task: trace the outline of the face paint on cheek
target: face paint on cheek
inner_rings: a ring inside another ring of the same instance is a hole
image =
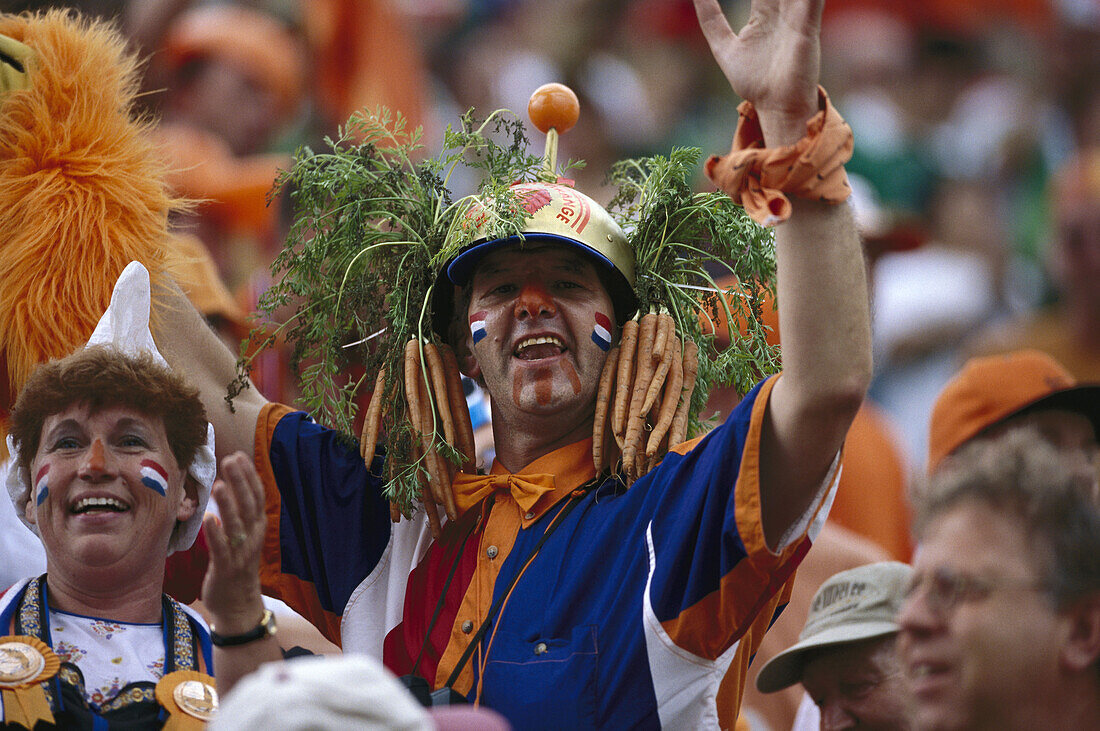
[[[591,338],[596,345],[606,352],[610,349],[611,343],[611,334],[612,324],[610,318],[601,312],[595,312],[595,321]]]
[[[168,475],[165,469],[158,463],[152,460],[147,459],[140,462],[141,480],[143,484],[162,496],[166,496],[168,481]]]
[[[481,341],[486,335],[486,321],[487,311],[481,311],[471,315],[469,319],[472,342],[475,345]]]
[[[34,493],[36,497],[36,505],[41,506],[48,496],[48,487],[47,476],[49,469],[49,465],[44,465],[38,472],[35,478],[35,486]]]
[[[570,362],[562,360],[561,363],[563,372],[569,380],[573,389],[575,395],[579,394],[582,386],[580,378],[573,364]]]

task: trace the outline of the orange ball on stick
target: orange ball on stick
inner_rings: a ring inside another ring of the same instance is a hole
[[[552,127],[560,134],[572,128],[579,118],[579,101],[572,89],[560,83],[552,82],[541,86],[533,92],[528,105],[528,114],[535,127],[546,134]]]

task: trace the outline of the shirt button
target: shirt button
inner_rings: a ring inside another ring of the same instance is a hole
[[[528,512],[524,515],[525,520],[530,520],[534,517],[534,513],[532,512]]]
[[[540,642],[535,647],[533,652],[537,655],[545,654],[548,650],[546,643]]]
[[[494,559],[498,554],[498,550],[496,546],[490,545],[486,550],[486,554],[489,559]]]
[[[462,633],[468,634],[472,632],[473,628],[473,622],[469,620],[465,620],[461,626]]]

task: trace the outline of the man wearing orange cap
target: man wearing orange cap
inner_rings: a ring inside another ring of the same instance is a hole
[[[731,727],[737,714],[749,660],[790,590],[790,578],[824,519],[835,488],[839,450],[871,377],[866,271],[849,208],[843,165],[851,134],[817,87],[821,0],[753,0],[749,26],[735,35],[716,0],[695,0],[701,26],[733,88],[746,100],[731,155],[710,160],[706,171],[759,221],[775,225],[779,299],[784,338],[784,373],[753,388],[722,426],[696,439],[677,444],[630,484],[594,463],[597,396],[609,353],[636,304],[635,272],[646,273],[621,228],[601,206],[559,180],[519,185],[520,235],[486,235],[430,264],[441,288],[463,288],[453,308],[419,310],[421,322],[440,314],[460,324],[447,332],[466,374],[483,381],[491,396],[497,457],[489,476],[458,471],[440,494],[447,519],[419,492],[427,508],[393,524],[381,474],[416,432],[393,428],[387,453],[367,451],[366,461],[336,433],[248,389],[226,410],[225,387],[235,374],[232,358],[179,309],[165,313],[158,336],[168,359],[201,383],[211,412],[224,428],[221,448],[250,447],[267,482],[269,533],[262,581],[353,650],[374,653],[400,674],[418,674],[428,689],[484,703],[521,728]],[[404,388],[420,389],[419,355],[437,344],[424,327],[404,344]],[[426,465],[434,472],[431,438],[422,432]],[[433,408],[426,394],[415,409]],[[646,409],[629,417],[643,424]]]
[[[969,441],[997,437],[1018,426],[1032,424],[1050,442],[1064,453],[1076,454],[1091,463],[1097,462],[1100,427],[1100,385],[1081,385],[1052,357],[1038,351],[1024,350],[1001,355],[970,359],[947,385],[936,400],[931,416],[928,463],[928,474],[936,472],[948,457]]]

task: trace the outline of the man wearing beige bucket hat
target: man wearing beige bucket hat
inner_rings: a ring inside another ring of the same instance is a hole
[[[796,644],[775,656],[761,668],[756,683],[760,692],[775,692],[800,682],[820,711],[820,728],[905,729],[906,692],[895,651],[895,640],[898,629],[895,617],[903,601],[911,572],[909,565],[898,562],[879,562],[840,572],[824,583],[814,596],[806,623]]]

